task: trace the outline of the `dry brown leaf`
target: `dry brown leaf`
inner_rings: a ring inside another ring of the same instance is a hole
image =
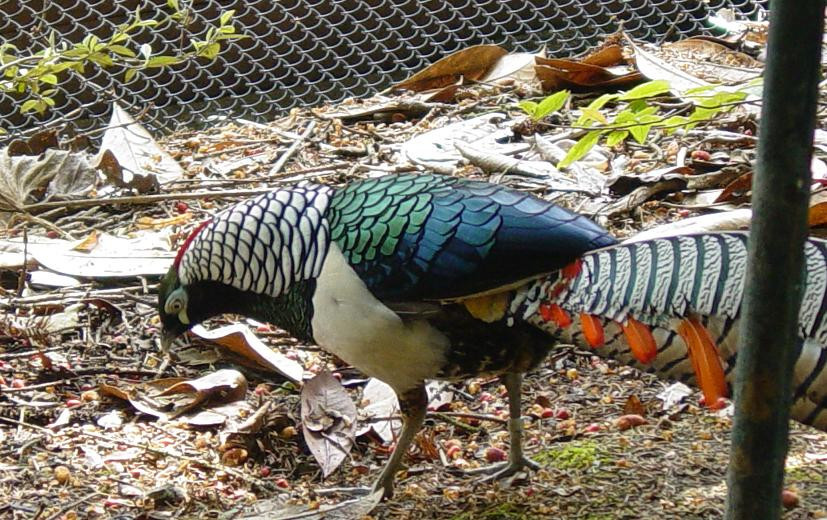
[[[46,194],[65,199],[86,194],[93,186],[96,172],[88,163],[84,154],[51,149],[38,156],[11,156],[7,148],[0,151],[0,212],[17,209],[38,199],[35,195]]]
[[[476,80],[482,78],[495,63],[502,57],[507,54],[506,50],[496,45],[477,45],[462,50],[443,58],[421,71],[395,85],[394,89],[404,89],[418,92],[426,90],[442,88],[456,83],[461,77],[467,80]]]
[[[603,47],[589,54],[581,60],[584,63],[604,67],[608,67],[618,65],[624,62],[622,47],[616,44],[612,44]]]
[[[177,179],[183,176],[184,170],[170,155],[163,151],[146,129],[138,123],[118,104],[114,103],[110,121],[102,140],[100,151],[96,160],[114,186],[135,189],[141,193],[156,189],[159,184]]]
[[[759,75],[763,69],[763,63],[741,52],[736,51],[704,38],[689,38],[680,41],[666,44],[659,49],[660,58],[668,61],[676,67],[700,79],[714,83],[722,83],[726,84],[741,83],[753,79]]]
[[[243,374],[235,370],[222,369],[197,379],[178,382],[159,392],[155,397],[168,396],[179,394],[191,394],[196,396],[199,402],[209,400],[223,403],[235,401],[245,398],[247,390],[247,382]]]
[[[570,60],[556,59],[536,58],[536,72],[545,92],[568,88],[576,92],[586,92],[601,88],[618,88],[630,87],[638,83],[643,79],[640,73],[634,72],[618,75],[601,66],[588,63]]]
[[[362,435],[372,429],[384,442],[393,442],[396,433],[401,427],[401,421],[389,418],[400,414],[400,407],[396,393],[389,385],[372,377],[365,386],[363,390],[360,408],[360,415],[364,417],[364,421],[358,429],[355,435]]]
[[[200,426],[211,426],[220,425],[237,417],[248,416],[252,409],[243,399],[246,395],[247,383],[243,375],[236,370],[223,369],[194,380],[186,380],[182,378],[162,378],[139,385],[118,387],[102,383],[99,388],[100,393],[128,401],[136,410],[163,420],[175,419],[188,424]]]
[[[88,235],[74,246],[71,250],[82,252],[91,252],[98,244],[99,234],[97,230],[92,230]]]
[[[279,373],[295,383],[301,383],[304,371],[301,365],[297,362],[288,358],[265,345],[245,324],[235,324],[208,331],[201,325],[194,326],[190,332],[201,339],[207,340],[226,349],[240,357],[239,362],[260,370]]]
[[[186,212],[172,217],[164,218],[140,217],[136,219],[135,224],[138,229],[150,229],[157,230],[172,226],[179,226],[187,224],[192,220],[193,216],[191,212]]]
[[[753,172],[747,172],[725,186],[721,194],[715,199],[714,203],[735,201],[736,200],[741,201],[746,199],[751,188]]]
[[[346,458],[353,444],[356,426],[356,407],[339,381],[326,371],[306,382],[302,389],[301,398],[301,413],[304,438],[311,452],[320,465],[324,478],[332,473]]]
[[[645,409],[642,403],[639,398],[635,395],[630,395],[624,404],[623,411],[623,415],[632,415],[645,416]]]

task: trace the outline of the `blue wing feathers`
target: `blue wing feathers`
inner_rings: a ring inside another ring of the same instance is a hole
[[[356,189],[346,188],[340,199],[334,203],[341,211],[328,217],[334,230],[332,238],[339,244],[354,269],[376,296],[387,301],[451,298],[486,291],[563,267],[585,252],[617,243],[606,231],[586,218],[526,193],[491,184],[433,175],[408,175],[367,181]],[[359,207],[368,199],[370,207]]]

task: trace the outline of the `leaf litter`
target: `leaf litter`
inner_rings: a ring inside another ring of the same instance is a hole
[[[596,218],[620,237],[745,227],[749,219],[749,175],[755,154],[756,115],[751,98],[689,128],[663,128],[640,119],[639,135],[607,128],[637,101],[603,91],[640,89],[665,118],[691,117],[698,98],[684,92],[718,82],[741,85],[762,69],[734,33],[719,41],[647,46],[613,38],[584,58],[546,60],[543,55],[512,55],[494,46],[466,49],[396,85],[423,92],[392,94],[296,111],[269,124],[239,121],[200,132],[182,131],[158,143],[121,108],[115,108],[105,145],[96,151],[68,151],[48,132],[0,151],[0,197],[8,224],[0,245],[3,275],[0,333],[0,482],[8,501],[0,509],[14,517],[109,518],[128,516],[205,518],[233,514],[241,518],[717,518],[722,515],[731,417],[698,406],[698,392],[563,345],[524,382],[525,447],[545,468],[508,488],[457,474],[454,470],[480,467],[508,452],[507,405],[503,386],[494,377],[430,386],[429,416],[407,457],[394,500],[378,504],[378,494],[354,499],[340,488],[371,485],[388,457],[400,424],[397,398],[385,383],[365,379],[339,360],[264,324],[234,324],[232,316],[212,320],[171,352],[172,362],[158,349],[157,280],[191,229],[229,203],[274,187],[306,180],[338,185],[354,179],[425,169],[497,182],[533,192]],[[785,485],[798,500],[785,519],[827,517],[827,435],[793,424]],[[533,119],[516,105],[530,100],[538,110],[552,83],[573,92],[542,107],[550,112]],[[812,233],[824,236],[823,184],[815,182]],[[646,79],[666,81],[677,92],[653,91]],[[724,74],[715,59],[737,66],[740,75]],[[816,159],[827,158],[817,139]]]

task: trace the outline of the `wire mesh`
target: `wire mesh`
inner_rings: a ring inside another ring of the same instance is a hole
[[[565,57],[580,54],[620,28],[636,38],[656,41],[712,32],[707,18],[721,8],[730,9],[743,18],[754,19],[768,9],[766,0],[421,0],[191,0],[180,2],[190,14],[185,28],[171,24],[135,34],[134,43],[151,45],[154,54],[171,54],[185,46],[190,35],[202,35],[208,25],[215,25],[222,12],[234,8],[236,30],[250,37],[226,43],[219,57],[211,62],[189,62],[161,69],[145,69],[126,82],[122,69],[89,66],[83,75],[67,71],[59,83],[55,107],[45,116],[19,113],[20,97],[0,93],[0,125],[13,133],[59,120],[65,121],[72,130],[81,131],[103,126],[114,98],[144,114],[143,122],[156,132],[203,125],[218,116],[242,117],[258,121],[266,121],[294,106],[342,101],[346,97],[373,93],[452,52],[475,44],[494,43],[513,51],[535,52],[544,47],[551,57]],[[0,0],[0,39],[30,52],[44,48],[52,31],[59,41],[78,42],[89,33],[105,39],[140,6],[143,19],[151,18],[167,8],[163,0]]]

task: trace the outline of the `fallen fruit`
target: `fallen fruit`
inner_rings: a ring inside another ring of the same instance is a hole
[[[632,414],[620,416],[615,422],[615,426],[622,431],[642,425],[648,424],[648,421],[640,415]]]
[[[781,496],[782,503],[785,508],[790,509],[794,508],[798,506],[800,502],[799,496],[795,492],[791,490],[786,489],[782,491]]]
[[[504,450],[494,447],[490,447],[485,450],[485,458],[487,462],[492,463],[504,461],[507,459],[507,454]]]

